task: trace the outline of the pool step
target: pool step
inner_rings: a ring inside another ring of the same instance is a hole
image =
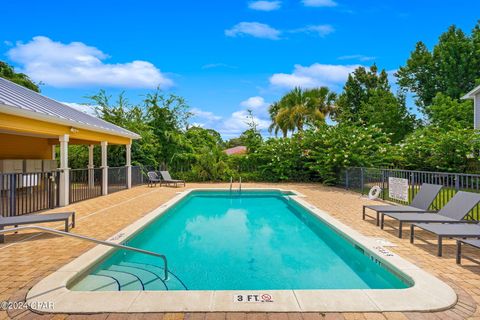
[[[118,265],[123,266],[134,267],[139,269],[153,273],[162,280],[164,277],[164,269],[161,267],[155,265],[138,263],[132,262],[122,262]],[[173,273],[169,271],[169,276],[168,280],[164,281],[167,290],[188,290],[187,286]],[[160,289],[146,289],[144,290],[158,290]],[[165,290],[164,288],[160,290]]]
[[[139,291],[150,290],[154,291],[175,290],[188,290],[184,283],[174,274],[171,271],[167,280],[163,280],[165,276],[163,268],[155,265],[131,262],[120,262],[117,264],[111,265],[102,269],[98,270],[84,278],[73,286],[71,290],[80,291]]]
[[[118,281],[114,278],[109,276],[98,275],[92,274],[93,275],[88,275],[83,279],[72,287],[72,290],[77,291],[120,291],[120,285]]]
[[[138,276],[130,272],[120,271],[116,271],[108,269],[103,269],[105,270],[100,270],[93,274],[104,276],[108,276],[117,280],[120,286],[120,291],[132,291],[144,290],[144,286],[142,282]]]
[[[135,266],[124,265],[120,264],[121,265],[114,265],[110,266],[107,270],[118,271],[123,272],[127,272],[136,276],[137,276],[142,283],[145,290],[168,290],[167,286],[162,279],[163,273],[159,275],[151,271]]]

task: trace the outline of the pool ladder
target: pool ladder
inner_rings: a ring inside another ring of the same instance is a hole
[[[243,191],[242,190],[242,179],[243,178],[239,177],[239,192]],[[233,184],[233,177],[231,177],[230,180],[230,192],[232,192]]]

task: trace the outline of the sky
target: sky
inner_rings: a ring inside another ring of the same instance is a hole
[[[145,94],[159,87],[163,92],[184,96],[194,114],[191,123],[218,130],[225,139],[237,136],[246,128],[246,109],[252,109],[260,128],[265,132],[269,124],[268,106],[295,86],[303,87],[328,86],[332,91],[340,92],[348,74],[360,65],[369,66],[374,63],[393,74],[407,60],[417,41],[424,41],[431,49],[440,35],[453,23],[469,33],[480,17],[480,3],[475,0],[288,0],[269,1],[221,0],[133,1],[38,1],[28,0],[2,2],[2,27],[0,31],[0,58],[31,77],[35,81],[41,81],[42,94],[89,112],[88,108],[80,105],[91,102],[86,98],[104,89],[114,98],[123,91],[131,103],[140,103]],[[413,103],[409,101],[412,111],[416,112]]]

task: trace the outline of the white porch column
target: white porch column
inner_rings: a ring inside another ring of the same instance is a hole
[[[60,147],[60,167],[59,196],[59,206],[65,206],[69,204],[69,189],[70,185],[69,180],[68,154],[68,148],[69,136],[70,135],[66,134],[59,137]]]
[[[89,145],[88,148],[88,156],[89,154],[88,161],[88,167],[87,165],[88,171],[88,182],[89,188],[93,188],[94,186],[94,165],[93,161],[94,151],[94,145]]]
[[[56,160],[56,145],[52,145],[52,160]]]
[[[107,195],[108,193],[108,175],[107,154],[107,148],[108,142],[106,141],[102,141],[101,144],[101,158],[102,178],[102,195]]]
[[[131,143],[126,145],[126,170],[127,178],[126,176],[127,182],[127,188],[130,189],[132,185],[132,177],[131,158]]]

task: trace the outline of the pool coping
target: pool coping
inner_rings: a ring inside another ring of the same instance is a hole
[[[278,188],[244,188],[244,190],[272,190],[284,192],[289,191],[296,194],[287,196],[293,200],[370,254],[372,259],[376,259],[394,271],[413,282],[413,286],[404,289],[296,290],[244,290],[136,291],[92,292],[72,291],[67,288],[69,284],[76,280],[99,261],[116,249],[98,245],[46,277],[30,289],[26,298],[27,304],[35,311],[43,313],[160,312],[338,312],[439,311],[448,309],[457,303],[457,296],[454,290],[442,281],[380,245],[371,238],[364,236],[357,231],[334,218],[330,215],[305,201],[305,196],[295,191]],[[119,244],[132,236],[193,191],[210,191],[229,190],[224,188],[192,188],[184,191],[112,236],[108,240]],[[268,297],[257,301],[241,302],[233,301],[239,295],[254,300],[260,297]]]

